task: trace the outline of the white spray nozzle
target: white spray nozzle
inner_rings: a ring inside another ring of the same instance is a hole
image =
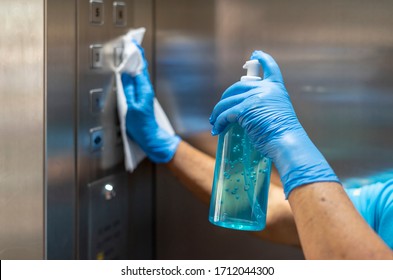
[[[260,78],[259,75],[260,64],[258,60],[249,60],[244,64],[243,69],[247,69],[247,76],[243,76],[242,75],[241,80],[261,80],[261,76]]]

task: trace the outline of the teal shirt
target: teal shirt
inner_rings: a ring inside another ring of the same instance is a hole
[[[370,226],[384,241],[389,247],[393,249],[393,179],[383,183],[380,182],[368,184],[360,186],[351,182],[344,188],[357,210]]]

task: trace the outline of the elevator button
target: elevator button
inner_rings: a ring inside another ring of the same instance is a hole
[[[103,55],[102,46],[100,45],[91,45],[90,48],[90,65],[92,69],[102,68],[103,64]]]
[[[90,130],[90,145],[91,151],[96,151],[100,150],[103,146],[104,142],[103,136],[103,129],[100,127],[96,128],[94,128]]]
[[[104,107],[104,98],[103,89],[94,89],[90,91],[90,104],[91,112],[94,113],[98,113],[102,111]]]
[[[114,2],[113,5],[113,12],[114,24],[117,26],[125,26],[127,23],[127,13],[126,4],[123,2]]]
[[[104,8],[103,1],[101,0],[90,0],[90,21],[92,24],[96,24],[100,25],[104,23]]]

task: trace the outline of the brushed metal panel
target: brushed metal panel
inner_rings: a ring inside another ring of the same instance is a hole
[[[207,0],[197,1],[158,0],[155,7],[156,13],[156,89],[157,97],[168,115],[177,132],[184,136],[210,130],[208,119],[220,93],[216,79],[215,19],[215,2]]]
[[[126,259],[128,249],[127,246],[128,219],[127,210],[127,194],[128,188],[124,183],[126,174],[115,174],[91,183],[88,186],[89,191],[88,216],[89,221],[88,238],[88,259]]]
[[[91,62],[89,58],[91,45],[102,45],[102,46],[124,34],[131,28],[152,26],[152,10],[150,1],[123,1],[126,5],[126,12],[127,18],[124,25],[120,26],[114,22],[113,13],[113,1],[103,1],[103,23],[99,25],[89,23],[89,0],[77,1],[77,136],[77,166],[78,202],[78,258],[84,259],[94,257],[88,254],[89,248],[89,224],[93,222],[90,220],[88,211],[89,199],[88,185],[92,182],[96,181],[116,173],[120,174],[124,172],[123,149],[119,132],[119,124],[116,103],[116,96],[113,72],[110,68],[108,63],[103,62],[103,67],[94,69],[90,68]],[[144,205],[145,212],[151,212],[152,202],[151,190],[152,186],[152,179],[148,178],[146,183],[142,179],[134,180],[135,173],[128,177],[122,175],[120,184],[134,189],[141,185],[145,185],[145,193],[149,199]],[[103,103],[103,110],[96,114],[91,113],[90,92],[94,89],[102,89]],[[103,137],[102,147],[91,148],[91,132],[96,131],[100,127]],[[138,242],[147,246],[143,249],[151,256],[151,228],[143,227],[148,230]],[[151,34],[152,30],[148,30],[143,44],[147,50],[146,54],[151,58]],[[152,175],[151,164],[140,166],[138,171],[144,173],[147,177]],[[142,218],[134,215],[135,219],[125,221],[126,217],[120,217],[124,223],[140,223]],[[130,258],[139,254],[136,249],[130,247],[127,253]],[[135,237],[134,231],[138,231],[137,227],[130,226],[131,230],[127,234]],[[136,197],[127,197],[127,203],[131,203]],[[112,55],[105,55],[104,59],[114,59]],[[152,225],[152,216],[149,216],[147,221]],[[131,205],[128,209],[135,209]]]
[[[132,174],[129,174],[129,197],[128,204],[130,229],[129,227],[128,239],[129,259],[155,259],[155,247],[156,243],[155,236],[155,185],[156,179],[154,171],[155,167],[150,161],[146,159],[140,165]],[[145,51],[145,55],[148,61],[153,61],[155,55],[154,40],[155,31],[154,18],[154,0],[134,0],[132,8],[133,24],[134,27],[145,27],[146,31],[142,45]],[[154,79],[155,69],[154,63],[149,63],[149,72]]]
[[[0,115],[0,235],[0,259],[44,259],[44,159],[45,151],[44,140],[45,126],[44,103],[45,98],[44,71],[45,60],[44,55],[44,1],[33,1],[23,0],[17,1],[5,0],[0,2],[0,23],[1,29],[0,52],[0,102],[1,106]]]
[[[90,50],[90,45],[102,45],[112,39],[121,34],[122,28],[120,28],[117,34],[112,34],[112,13],[110,12],[112,8],[110,1],[103,1],[103,23],[99,25],[90,23],[90,1],[77,1],[77,93],[76,97],[77,103],[77,171],[78,195],[78,258],[84,259],[88,258],[88,226],[89,222],[88,211],[88,184],[122,169],[122,146],[113,143],[113,136],[116,136],[115,127],[117,122],[115,93],[114,90],[114,78],[112,72],[108,67],[104,67],[97,69],[91,69]],[[90,110],[90,91],[94,89],[103,89],[104,105],[102,113],[93,115]],[[91,132],[99,128],[103,134],[103,148],[97,149],[92,148]]]
[[[46,206],[47,254],[46,259],[76,259],[76,177],[75,156],[76,90],[76,1],[69,1],[53,0],[47,2],[47,113],[47,202]]]

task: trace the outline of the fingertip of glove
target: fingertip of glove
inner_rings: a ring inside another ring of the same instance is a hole
[[[251,59],[256,59],[260,58],[263,54],[266,54],[261,50],[254,50],[250,58]]]
[[[212,126],[214,124],[213,119],[213,118],[211,115],[209,118],[209,122]]]
[[[213,127],[211,131],[211,135],[214,136],[216,136],[220,133]]]

